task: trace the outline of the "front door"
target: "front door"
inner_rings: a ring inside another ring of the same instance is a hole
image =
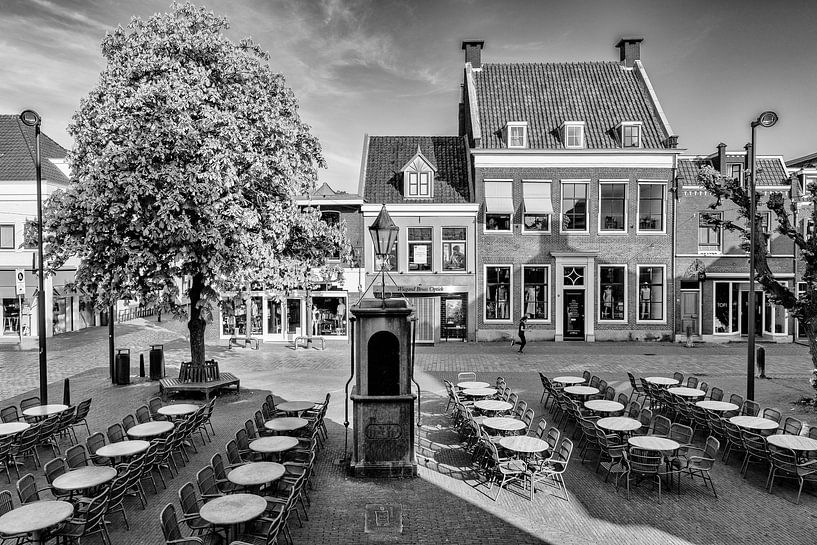
[[[585,316],[584,307],[584,291],[580,290],[564,290],[564,303],[563,336],[565,340],[584,340],[585,328],[584,320]]]
[[[698,309],[699,309],[699,291],[681,291],[681,316],[682,334],[696,335],[700,335],[700,326]]]
[[[301,335],[301,299],[289,298],[287,301],[287,333],[289,338],[292,339],[293,337]]]
[[[748,335],[748,318],[750,313],[748,311],[748,305],[749,291],[740,291],[740,335]],[[762,335],[762,320],[763,316],[762,311],[763,295],[763,291],[755,291],[755,310],[754,314],[755,326],[755,335]]]

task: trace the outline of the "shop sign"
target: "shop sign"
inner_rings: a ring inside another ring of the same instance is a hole
[[[16,269],[15,273],[16,285],[16,295],[21,296],[25,295],[26,288],[24,270],[22,269]]]
[[[422,285],[414,285],[410,286],[396,286],[400,291],[406,293],[449,293],[466,292],[470,290],[467,286],[458,286],[448,285],[444,286]]]

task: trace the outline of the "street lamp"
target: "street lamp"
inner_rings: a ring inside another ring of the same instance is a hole
[[[43,242],[42,199],[42,189],[40,143],[41,118],[38,113],[32,110],[24,110],[19,117],[22,123],[35,129],[35,168],[36,174],[37,208],[38,254],[38,329],[39,351],[39,371],[40,401],[43,405],[48,403],[47,384],[46,337],[44,271]]]
[[[387,211],[384,203],[379,214],[369,229],[373,242],[374,253],[376,257],[380,259],[380,268],[383,303],[385,306],[385,275],[387,258],[397,238],[399,229],[394,223]]]
[[[749,276],[750,280],[748,300],[748,312],[749,316],[748,325],[747,381],[747,388],[746,399],[754,399],[755,346],[755,322],[756,318],[755,297],[755,248],[757,233],[755,187],[756,189],[756,130],[757,126],[772,127],[778,120],[778,115],[772,111],[765,111],[755,120],[751,122],[751,173],[749,178],[750,226],[750,253]]]

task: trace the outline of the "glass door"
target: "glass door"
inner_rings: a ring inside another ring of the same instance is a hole
[[[287,327],[286,331],[288,338],[292,339],[293,338],[302,335],[301,318],[301,300],[297,298],[289,298],[286,300],[287,308]]]

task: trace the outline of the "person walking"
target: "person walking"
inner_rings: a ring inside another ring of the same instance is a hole
[[[526,344],[526,335],[525,337],[527,318],[528,320],[528,314],[524,314],[520,320],[518,330],[518,336],[520,340],[520,347],[518,351],[520,353],[522,353],[524,348]]]

